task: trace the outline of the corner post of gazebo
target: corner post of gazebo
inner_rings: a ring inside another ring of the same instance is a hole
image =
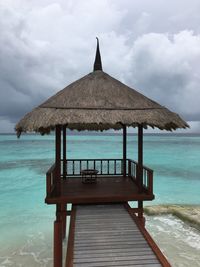
[[[140,123],[138,126],[138,162],[137,175],[137,179],[139,188],[139,192],[142,193],[143,189],[143,127]],[[143,201],[138,201],[138,217],[142,224],[145,225],[145,218],[143,216]]]
[[[66,125],[64,125],[63,128],[63,179],[67,178],[66,177]]]
[[[142,125],[138,125],[138,161],[137,176],[137,180],[139,188],[139,191],[142,192],[143,182],[143,127]]]
[[[54,267],[62,267],[62,221],[61,204],[56,204],[56,219],[54,222]],[[61,193],[61,127],[60,125],[56,125],[55,130],[55,156],[56,172],[55,176],[56,182],[56,194],[59,196]]]
[[[126,168],[127,152],[127,130],[126,125],[123,125],[123,176],[126,177]]]
[[[63,152],[62,150],[63,158],[63,179],[66,179],[66,125],[63,125],[62,130],[63,128],[63,144],[62,148]],[[66,236],[66,217],[67,213],[66,208],[67,208],[67,204],[63,203],[65,204],[61,204],[61,208],[62,224],[62,238],[64,239]]]
[[[59,125],[57,125],[55,131],[56,138],[55,139],[55,156],[56,172],[56,178],[55,176],[56,182],[56,194],[59,195],[60,195],[61,191],[61,126]]]

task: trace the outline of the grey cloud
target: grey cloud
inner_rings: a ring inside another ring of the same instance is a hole
[[[137,89],[151,98],[179,113],[187,120],[199,120],[200,111],[199,107],[200,95],[199,91],[200,77],[198,71],[200,63],[200,28],[198,9],[200,5],[199,1],[193,0],[187,2],[178,0],[162,1],[139,0],[135,1],[123,0],[109,1],[105,0],[99,1],[87,0],[66,1],[62,0],[58,1],[49,0],[37,2],[33,1],[18,0],[14,1],[4,1],[0,6],[0,115],[4,121],[3,126],[10,125],[47,98],[71,82],[92,71],[96,41],[94,37],[99,36],[104,70],[119,79]]]
[[[132,48],[131,61],[129,72],[129,83],[142,91],[146,95],[184,116],[185,119],[192,120],[199,120],[200,107],[199,109],[200,93],[199,89],[200,79],[199,71],[200,63],[200,35],[196,35],[192,32],[188,31],[183,31],[170,36],[167,34],[155,34],[150,33],[142,36],[135,41]]]

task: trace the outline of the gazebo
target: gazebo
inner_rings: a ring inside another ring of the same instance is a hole
[[[83,204],[90,203],[94,204],[103,203],[122,203],[130,201],[137,201],[138,207],[132,210],[137,216],[139,222],[144,228],[145,222],[143,215],[143,201],[149,201],[154,199],[153,188],[153,170],[143,165],[143,129],[149,127],[170,131],[189,127],[187,123],[177,114],[164,107],[124,84],[109,75],[103,71],[102,66],[98,40],[93,72],[72,83],[24,116],[16,125],[16,130],[18,137],[23,132],[38,132],[42,134],[48,134],[50,131],[55,130],[55,164],[46,172],[46,194],[45,203],[56,205],[56,219],[54,223],[54,267],[62,267],[62,238],[65,238],[66,232],[66,216],[71,214],[66,209],[67,204]],[[108,129],[123,130],[123,156],[119,159],[110,159],[106,158],[98,159],[87,159],[71,159],[66,157],[66,129],[82,131],[83,130],[103,131]],[[137,162],[127,158],[127,127],[138,127],[138,157]]]

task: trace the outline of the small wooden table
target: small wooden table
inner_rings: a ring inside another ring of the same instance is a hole
[[[97,175],[99,171],[95,169],[83,169],[85,170],[81,170],[82,182],[85,183],[92,183],[96,182],[97,178]]]

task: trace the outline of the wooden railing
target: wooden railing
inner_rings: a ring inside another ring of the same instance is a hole
[[[153,194],[153,170],[145,166],[143,166],[143,168],[142,175],[143,173],[142,181],[143,191],[144,191],[149,194]],[[132,178],[133,179],[135,183],[139,185],[138,167],[138,163],[135,161],[128,159],[128,176]]]
[[[80,176],[80,174],[81,170],[86,169],[94,169],[98,170],[98,175],[113,175],[111,176],[118,175],[122,175],[123,173],[123,160],[121,159],[69,159],[67,160],[66,161],[66,176]]]
[[[134,179],[136,183],[137,181],[137,167],[138,165],[136,161],[128,159],[128,176],[131,177],[132,177],[133,181]]]
[[[145,166],[143,166],[143,187],[145,191],[149,194],[153,194],[153,170]]]
[[[64,176],[61,170],[61,179],[65,179],[70,176],[80,176],[81,170],[86,169],[95,169],[99,171],[98,176],[123,176],[123,159],[69,159],[65,161],[66,167],[66,172]],[[148,194],[153,194],[153,170],[152,170],[145,166],[143,166],[143,172],[142,170],[143,175],[142,180],[142,191]],[[47,196],[50,196],[55,189],[56,185],[56,171],[55,164],[46,172],[46,190]],[[130,159],[127,159],[126,166],[126,175],[132,178],[135,183],[139,186],[138,163]],[[63,159],[61,162],[61,168],[63,171]]]
[[[56,179],[55,174],[56,170],[56,166],[54,163],[47,172],[46,175],[46,191],[47,197],[51,195],[51,193],[55,190],[56,184]]]

